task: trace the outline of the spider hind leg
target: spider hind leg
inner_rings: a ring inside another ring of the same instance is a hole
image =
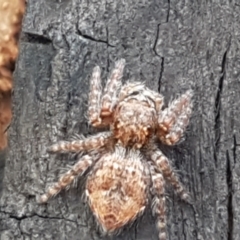
[[[190,202],[190,198],[189,194],[185,189],[178,177],[175,173],[167,157],[158,149],[157,150],[157,146],[151,146],[148,153],[151,160],[162,173],[164,178],[165,179],[172,185],[177,195],[179,195],[181,199],[187,202]]]
[[[58,182],[57,182],[50,187],[48,189],[46,193],[45,193],[36,199],[40,203],[45,203],[51,198],[58,194],[58,193],[64,189],[68,189],[69,187],[79,175],[81,175],[93,164],[93,160],[90,155],[85,155],[85,156],[79,159],[77,163],[58,180]]]
[[[159,240],[165,240],[167,239],[166,220],[166,207],[165,186],[165,182],[162,174],[161,173],[157,173],[153,167],[151,170],[151,174],[153,186],[152,193],[154,197],[152,205],[152,209],[153,215],[155,215],[157,219],[156,224],[157,228],[159,232]]]

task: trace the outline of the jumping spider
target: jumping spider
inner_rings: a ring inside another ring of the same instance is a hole
[[[102,127],[109,126],[111,130],[88,138],[69,142],[60,142],[51,146],[49,150],[54,153],[61,152],[81,152],[85,153],[73,167],[67,172],[44,194],[39,199],[40,203],[44,203],[64,189],[68,188],[72,182],[90,168],[86,181],[85,192],[90,207],[97,220],[98,224],[105,233],[110,234],[115,232],[141,215],[150,201],[152,201],[153,212],[156,216],[160,240],[166,240],[165,187],[166,182],[170,183],[183,200],[188,200],[189,196],[175,174],[168,159],[158,148],[156,144],[158,140],[167,145],[174,145],[180,140],[189,122],[192,108],[191,100],[193,93],[189,90],[171,103],[168,108],[163,109],[163,95],[148,89],[142,82],[129,82],[122,86],[121,81],[125,64],[125,59],[117,61],[102,95],[100,69],[97,65],[93,70],[90,82],[90,87],[88,113],[90,123],[95,127]]]

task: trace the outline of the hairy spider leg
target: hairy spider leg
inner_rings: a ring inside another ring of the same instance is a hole
[[[100,104],[102,92],[101,77],[101,71],[99,66],[95,66],[97,67],[94,67],[92,75],[90,81],[90,89],[89,96],[88,115],[89,121],[91,125],[96,126],[100,125],[102,121],[101,122],[100,113]]]
[[[156,166],[162,173],[164,178],[172,185],[177,195],[178,194],[179,195],[181,199],[187,201],[185,202],[189,202],[190,198],[188,193],[183,186],[180,181],[177,175],[175,174],[173,169],[168,159],[157,147],[158,146],[150,146],[149,149],[148,153],[150,157],[150,158]]]
[[[167,238],[166,225],[166,207],[165,188],[165,182],[162,174],[155,171],[155,169],[151,169],[151,174],[153,186],[152,192],[153,196],[155,196],[152,203],[152,209],[153,215],[155,215],[157,219],[156,221],[156,225],[159,232],[159,240],[166,240]]]
[[[111,141],[112,137],[112,133],[110,132],[103,132],[82,140],[76,140],[69,142],[65,141],[61,141],[49,147],[48,150],[49,152],[53,153],[62,152],[60,153],[74,152],[87,151],[97,149],[105,145]]]
[[[55,184],[50,187],[49,188],[46,193],[40,196],[37,200],[40,203],[45,203],[51,198],[58,194],[58,193],[72,184],[75,179],[79,176],[83,174],[93,163],[94,162],[91,156],[87,155],[86,155],[81,158],[78,161],[74,166],[61,177],[60,178]]]
[[[191,100],[193,95],[193,91],[192,90],[188,90],[185,94],[182,95],[171,103],[169,107],[163,110],[163,111],[159,117],[158,121],[159,125],[158,133],[157,134],[161,141],[166,144],[169,145],[173,145],[177,143],[181,138],[183,134],[183,133],[188,125],[192,110],[192,102]]]
[[[90,80],[89,106],[88,107],[88,115],[90,123],[95,127],[102,127],[111,124],[112,120],[112,112],[115,105],[117,101],[117,97],[118,91],[121,86],[121,81],[125,64],[125,59],[121,59],[115,63],[115,67],[110,75],[109,79],[107,81],[104,92],[102,97],[101,74],[100,67],[96,66],[93,70],[92,76]]]
[[[124,59],[120,59],[115,63],[115,67],[111,73],[109,78],[104,89],[104,94],[102,98],[101,114],[100,112],[101,117],[106,117],[111,115],[113,110],[114,104],[116,103],[118,91],[121,86],[121,80],[123,75],[123,71],[125,66],[125,61]]]

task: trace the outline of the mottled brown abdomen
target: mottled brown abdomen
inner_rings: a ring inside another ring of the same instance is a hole
[[[127,153],[126,150],[118,148],[114,153],[104,155],[94,167],[94,170],[88,178],[86,185],[86,193],[88,197],[90,207],[92,210],[104,232],[110,233],[119,229],[129,222],[133,221],[137,216],[143,212],[147,204],[147,174],[148,168],[144,167],[140,158],[140,154],[136,151]]]

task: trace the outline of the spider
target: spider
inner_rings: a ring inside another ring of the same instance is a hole
[[[77,177],[83,175],[88,170],[85,189],[85,193],[91,210],[95,216],[98,224],[103,232],[109,234],[116,233],[129,223],[133,222],[137,217],[143,213],[148,204],[152,202],[152,211],[156,218],[159,240],[167,240],[166,226],[165,187],[166,182],[170,183],[176,192],[183,200],[188,201],[189,195],[182,185],[174,172],[168,159],[157,147],[158,140],[167,145],[174,145],[180,140],[189,122],[192,109],[192,89],[170,103],[168,107],[163,110],[163,95],[148,89],[142,82],[128,82],[122,86],[121,81],[126,60],[122,59],[117,61],[102,94],[100,66],[95,66],[90,81],[90,87],[88,111],[89,122],[95,127],[109,127],[109,131],[100,133],[91,137],[68,142],[60,142],[53,145],[48,150],[53,153],[64,152],[84,152],[75,165],[60,178],[58,182],[49,188],[46,193],[38,198],[39,203],[44,203],[64,189],[68,188],[75,181]]]

